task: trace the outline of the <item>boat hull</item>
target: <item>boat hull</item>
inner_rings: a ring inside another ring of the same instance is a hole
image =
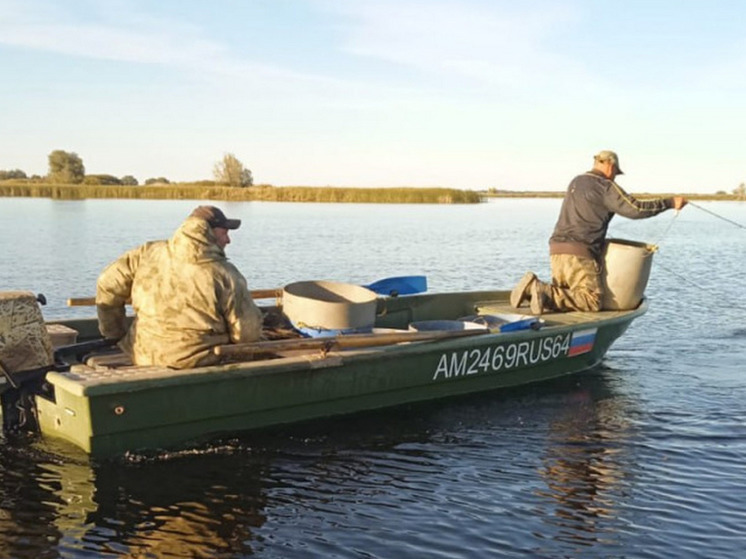
[[[565,313],[547,318],[543,329],[479,334],[419,342],[327,352],[296,352],[274,359],[242,362],[182,371],[151,367],[96,368],[85,365],[73,366],[69,372],[48,372],[46,381],[53,387],[53,398],[36,396],[38,419],[42,433],[69,441],[91,455],[105,456],[140,450],[167,449],[199,442],[220,434],[320,418],[539,382],[596,367],[611,345],[646,308],[645,302],[637,310],[594,313]],[[399,327],[415,320],[462,316],[490,306],[507,309],[507,292],[484,292],[480,293],[412,296],[388,301],[376,321],[383,328]]]

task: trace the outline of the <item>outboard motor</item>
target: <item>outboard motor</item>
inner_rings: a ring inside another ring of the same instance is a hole
[[[46,303],[42,295],[37,296],[29,292],[14,291],[0,293],[0,377],[0,398],[2,402],[3,428],[7,431],[14,431],[20,428],[34,428],[36,424],[34,401],[34,396],[39,390],[47,371],[54,369],[54,356],[52,344],[39,305]]]

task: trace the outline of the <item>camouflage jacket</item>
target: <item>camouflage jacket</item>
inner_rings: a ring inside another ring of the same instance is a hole
[[[228,261],[223,250],[217,244],[212,230],[204,219],[191,217],[186,219],[170,240],[149,242],[126,253],[107,267],[98,278],[96,300],[100,331],[105,338],[121,339],[118,345],[130,355],[136,365],[155,365],[185,368],[213,364],[219,361],[210,348],[221,344],[250,342],[261,338],[262,314],[252,299],[245,279],[235,266]],[[126,325],[125,302],[131,300],[135,316],[129,330]]]

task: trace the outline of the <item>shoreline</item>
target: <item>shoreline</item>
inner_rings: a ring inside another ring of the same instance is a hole
[[[234,187],[184,183],[140,186],[105,185],[60,185],[41,183],[25,184],[0,182],[0,197],[34,197],[67,200],[98,199],[137,199],[160,200],[183,199],[227,201],[319,202],[334,203],[404,203],[471,204],[483,202],[483,194],[473,191],[444,188],[417,188],[413,187],[385,188],[306,187],[277,187],[266,185],[247,187]]]
[[[720,193],[713,194],[695,193],[680,193],[666,192],[660,193],[638,192],[630,192],[630,194],[636,198],[643,199],[672,197],[675,196],[682,196],[688,200],[711,201],[746,201],[746,198],[740,197],[734,194]],[[564,190],[562,191],[503,191],[495,193],[491,192],[483,192],[482,195],[486,198],[563,198],[565,194]]]
[[[263,185],[242,188],[195,183],[180,183],[138,186],[108,185],[60,185],[45,183],[32,183],[17,181],[2,181],[0,185],[0,197],[30,197],[66,200],[101,199],[135,199],[158,200],[182,199],[233,201],[313,202],[336,203],[398,203],[473,204],[496,198],[564,198],[565,191],[462,190],[451,188],[427,187],[390,187],[374,188],[352,187],[312,187],[294,186],[278,187]],[[713,194],[693,193],[686,194],[670,193],[630,193],[636,197],[642,199],[682,195],[689,200],[708,201],[746,201],[742,196],[722,192]]]

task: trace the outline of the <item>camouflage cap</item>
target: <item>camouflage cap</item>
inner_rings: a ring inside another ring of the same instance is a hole
[[[608,150],[603,150],[594,156],[594,161],[602,163],[611,162],[614,166],[616,170],[618,175],[624,174],[620,167],[619,163],[619,159],[616,153],[612,151]]]
[[[214,206],[198,206],[190,215],[190,217],[197,217],[206,220],[212,228],[238,229],[241,224],[241,220],[237,219],[228,219],[220,209]]]

